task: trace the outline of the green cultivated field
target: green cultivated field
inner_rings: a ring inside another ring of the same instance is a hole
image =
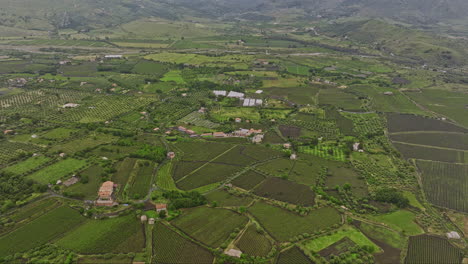
[[[263,234],[259,233],[255,224],[251,224],[236,243],[236,246],[245,254],[253,256],[265,256],[271,251],[272,247],[271,241],[268,240]]]
[[[63,178],[67,176],[71,176],[71,174],[76,172],[79,170],[84,168],[88,163],[84,160],[80,160],[72,158],[67,158],[69,159],[62,160],[49,166],[42,169],[28,176],[28,178],[33,180],[44,184],[52,182],[54,183],[58,180]]]
[[[344,228],[337,230],[337,232],[330,235],[322,236],[321,237],[304,242],[304,247],[314,252],[319,252],[319,251],[328,247],[338,241],[346,237],[350,239],[355,243],[360,246],[367,246],[374,249],[374,253],[380,251],[378,246],[371,241],[363,234],[354,228],[350,227],[344,227]]]
[[[341,220],[340,214],[335,209],[327,207],[322,208],[312,211],[308,215],[303,217],[296,214],[274,206],[269,205],[263,202],[256,202],[249,210],[252,215],[257,219],[272,236],[280,241],[287,241],[292,237],[306,233],[310,234],[316,231],[332,226],[336,224],[340,224]]]
[[[55,243],[58,245],[58,246],[84,254],[100,254],[112,252],[117,253],[139,252],[143,250],[145,243],[143,228],[139,220],[132,215],[125,216],[111,219],[99,220],[91,220],[72,231]]]
[[[414,222],[416,216],[412,212],[405,210],[401,210],[391,213],[378,216],[373,216],[372,218],[377,221],[382,222],[399,231],[402,231],[409,235],[417,235],[423,233],[422,228]]]
[[[276,264],[311,264],[315,263],[311,261],[298,247],[295,246],[291,248],[284,251],[280,253],[276,262]]]
[[[151,183],[153,175],[153,171],[155,166],[155,164],[151,162],[142,161],[138,161],[135,169],[136,173],[132,179],[132,182],[128,183],[130,187],[128,191],[129,196],[132,197],[144,198],[148,193],[150,186],[151,188]]]
[[[245,190],[249,190],[253,188],[262,182],[265,178],[266,177],[261,174],[251,170],[250,170],[245,173],[239,176],[232,181],[232,184],[238,187],[245,189]]]
[[[427,235],[422,235],[418,236],[410,237],[408,248],[408,252],[405,260],[405,264],[421,263],[425,263],[430,264],[434,263],[460,264],[463,258],[463,253],[459,249],[452,245],[450,243],[447,239],[435,236]]]
[[[27,160],[20,162],[14,165],[8,167],[4,169],[4,171],[15,174],[20,175],[27,173],[45,164],[51,160],[51,159],[45,156],[35,156],[37,157],[32,157],[27,159]]]
[[[468,194],[466,191],[468,187],[468,165],[444,163],[442,162],[436,162],[417,160],[417,165],[422,174],[421,176],[423,188],[428,200],[435,205],[452,209],[464,212],[468,212]]]
[[[153,236],[153,245],[154,259],[153,263],[197,263],[204,264],[213,262],[213,255],[206,249],[192,242],[178,234],[160,222],[157,222],[154,227]]]
[[[216,202],[217,206],[222,207],[232,207],[245,206],[249,205],[252,201],[253,199],[247,196],[236,196],[232,195],[225,191],[219,190],[215,190],[205,195],[208,200],[210,203],[215,202]]]
[[[0,255],[5,256],[19,252],[23,252],[42,245],[67,232],[84,222],[85,218],[80,215],[77,211],[66,206],[62,206],[53,210],[22,227],[4,236],[0,237]]]
[[[175,226],[193,238],[213,248],[219,247],[229,236],[232,231],[236,228],[241,228],[248,222],[246,217],[233,212],[229,210],[204,207],[197,207],[199,208],[188,209],[180,216],[170,223]]]
[[[80,173],[80,177],[88,177],[88,183],[83,183],[79,182],[67,188],[65,191],[75,193],[82,194],[84,199],[88,200],[92,200],[96,199],[99,188],[102,184],[102,180],[101,176],[104,170],[101,166],[97,165],[93,165]]]
[[[157,186],[165,190],[176,190],[177,188],[172,177],[172,173],[171,172],[173,166],[173,162],[167,162],[167,163],[160,167],[157,172]]]

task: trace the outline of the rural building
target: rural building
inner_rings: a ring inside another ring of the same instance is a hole
[[[296,160],[297,159],[297,155],[295,154],[291,154],[290,159],[292,160]]]
[[[230,250],[226,250],[225,253],[227,255],[234,257],[240,258],[242,253],[242,251],[234,249],[228,249]]]
[[[254,93],[258,94],[262,94],[263,92],[263,90],[258,90]]]
[[[183,132],[185,133],[187,130],[185,127],[181,126],[180,125],[177,129],[178,131]]]
[[[213,137],[218,138],[222,138],[228,136],[223,132],[214,132],[213,135]]]
[[[73,103],[69,103],[65,104],[61,107],[64,108],[75,108],[79,106],[79,104]]]
[[[98,198],[96,202],[96,205],[101,206],[110,206],[114,205],[113,196],[114,187],[114,183],[111,181],[105,181],[101,186],[98,192]]]
[[[212,137],[213,135],[213,133],[204,133],[200,135],[203,137]]]
[[[167,158],[171,159],[175,158],[175,152],[168,152],[167,154]]]
[[[360,143],[354,143],[353,146],[353,151],[359,151],[360,147]]]
[[[4,130],[3,133],[4,135],[13,134],[14,132],[14,130]]]
[[[223,90],[214,90],[213,93],[215,96],[226,96],[227,94],[227,92]]]
[[[384,95],[391,96],[393,95],[393,92],[387,91],[383,93]]]
[[[461,238],[459,234],[457,232],[453,231],[446,233],[447,238],[450,239],[459,239]]]
[[[64,153],[60,153],[59,156],[63,158],[64,157],[67,155]]]
[[[242,122],[242,119],[240,118],[235,118],[235,122],[238,123]]]
[[[198,111],[198,113],[205,113],[206,112],[206,108],[205,107],[201,107]]]
[[[157,212],[164,211],[168,212],[167,211],[167,204],[161,203],[157,203],[155,206]]]
[[[252,138],[252,142],[255,143],[261,143],[264,137],[264,135],[262,134],[257,134]]]
[[[75,176],[72,177],[64,182],[63,183],[64,186],[68,186],[67,187],[77,183],[79,180],[79,178]]]
[[[283,148],[288,149],[292,148],[291,147],[291,144],[289,143],[285,143],[284,145],[283,143]]]
[[[228,95],[227,96],[227,97],[232,98],[236,98],[240,99],[244,98],[245,94],[243,93],[232,91],[230,91]]]
[[[155,221],[155,219],[153,218],[149,218],[148,223],[148,224],[153,225],[154,225]]]
[[[140,219],[142,223],[145,223],[147,220],[147,216],[145,215],[141,215]]]

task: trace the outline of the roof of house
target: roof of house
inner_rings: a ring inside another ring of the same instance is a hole
[[[167,204],[162,203],[158,203],[155,205],[156,209],[167,209]]]
[[[113,192],[114,184],[112,181],[105,181],[101,186],[98,193],[99,197],[109,197],[111,196]]]

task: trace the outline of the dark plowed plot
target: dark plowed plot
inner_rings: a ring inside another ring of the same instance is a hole
[[[332,167],[329,169],[330,175],[325,180],[325,185],[330,188],[334,188],[337,186],[342,186],[345,184],[349,184],[351,187],[351,191],[353,195],[360,198],[368,195],[368,190],[367,183],[362,179],[359,176],[353,169],[344,167]]]
[[[459,132],[468,132],[468,130],[464,128],[454,125],[450,123],[435,119],[420,116],[405,114],[401,114],[391,113],[387,115],[388,127],[389,132],[394,132],[417,131],[436,131]]]
[[[245,206],[249,205],[252,201],[253,199],[250,197],[243,194],[238,195],[233,195],[226,191],[222,190],[215,190],[211,192],[205,195],[205,196],[208,200],[209,204],[210,203],[216,202],[217,206],[224,207],[230,207]]]
[[[176,161],[173,171],[173,177],[175,181],[179,180],[180,179],[201,166],[207,162],[204,161],[178,161],[177,163]]]
[[[213,162],[220,163],[230,164],[234,165],[245,166],[249,165],[254,162],[255,162],[255,160],[248,156],[243,154],[243,153],[247,147],[245,146],[236,146],[236,147],[232,149],[218,158],[213,161]]]
[[[237,247],[244,253],[253,256],[266,256],[270,251],[272,247],[271,242],[262,234],[258,232],[256,226],[253,224],[248,227],[248,228],[236,244]]]
[[[280,143],[284,143],[284,141],[276,132],[270,131],[265,134],[264,142],[267,143],[275,144]]]
[[[314,262],[309,259],[300,249],[296,247],[292,247],[292,248],[285,251],[281,252],[276,262],[276,264],[313,264]]]
[[[460,264],[463,258],[463,254],[461,250],[452,245],[447,239],[439,237],[428,235],[421,235],[419,236],[414,236],[409,239],[408,251],[407,255],[405,259],[405,264],[420,263],[430,264],[433,263],[456,264]]]
[[[440,147],[458,149],[464,150],[468,150],[468,134],[446,133],[435,132],[433,133],[416,133],[400,134],[396,134],[390,135],[391,140],[394,141],[405,142],[414,144]]]
[[[425,161],[417,160],[417,166],[422,173],[422,182],[423,188],[427,197],[430,202],[438,206],[444,207],[464,212],[468,212],[468,165],[454,164],[438,162]]]
[[[281,178],[272,177],[266,180],[254,190],[254,194],[261,196],[277,200],[300,205],[309,206],[313,206],[314,204],[315,195],[313,191],[308,186],[281,179]]]
[[[441,149],[429,147],[417,146],[400,143],[394,143],[394,145],[401,153],[404,157],[408,159],[412,158],[417,159],[437,161],[452,163],[465,163],[465,159],[468,159],[468,155],[465,155],[464,151],[449,150],[445,149]]]
[[[171,230],[159,221],[155,226],[153,236],[153,250],[154,254],[153,259],[153,263],[213,263],[213,255],[208,250],[184,238],[175,232]]]
[[[207,161],[211,160],[226,151],[233,147],[233,145],[227,144],[218,143],[200,142],[181,142],[174,145],[183,152],[182,156],[182,160],[187,161]]]
[[[357,244],[347,237],[345,237],[340,240],[336,242],[324,249],[318,252],[320,255],[328,260],[330,260],[330,259],[332,255],[337,256],[338,256],[357,246]]]
[[[232,181],[232,184],[243,189],[248,190],[252,189],[254,187],[262,182],[266,177],[261,174],[251,170],[249,170],[249,171],[241,175]]]
[[[262,161],[270,159],[281,156],[283,152],[281,152],[267,147],[255,145],[248,145],[243,149],[242,154],[242,155],[247,156],[257,161]]]
[[[222,181],[233,175],[236,172],[242,168],[238,166],[219,164],[214,164],[210,163],[203,167],[177,182],[176,183],[177,187],[183,190],[189,190],[193,189],[210,184]]]
[[[285,137],[297,138],[300,136],[301,128],[299,127],[283,125],[279,126],[280,133]]]

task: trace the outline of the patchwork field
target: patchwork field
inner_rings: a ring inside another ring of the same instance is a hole
[[[463,253],[458,249],[455,246],[451,245],[449,241],[443,238],[435,236],[427,235],[421,235],[419,236],[410,237],[407,256],[406,255],[405,262],[406,264],[415,263],[461,263],[463,257]]]
[[[199,263],[201,264],[213,262],[213,255],[207,250],[183,237],[159,222],[155,224],[153,235],[153,241],[154,263]]]
[[[258,232],[255,224],[251,224],[245,231],[240,238],[236,243],[236,246],[245,254],[253,256],[265,256],[271,251],[272,247],[271,241],[262,234]]]
[[[313,206],[315,203],[315,193],[308,186],[281,179],[281,178],[272,177],[267,179],[254,189],[254,193],[257,195],[290,203],[305,206]]]
[[[87,162],[84,160],[80,160],[72,158],[68,158],[60,161],[42,169],[28,176],[28,178],[41,183],[46,184],[51,182],[54,183],[58,180],[63,178],[77,172],[87,166]]]
[[[327,207],[322,208],[312,211],[306,216],[300,216],[296,214],[274,206],[262,202],[258,202],[248,209],[249,211],[264,227],[274,238],[280,241],[287,241],[293,237],[304,233],[308,233],[310,234],[316,231],[332,226],[336,224],[340,224],[341,220],[340,214],[335,209]],[[271,217],[273,215],[276,217]]]
[[[468,195],[466,191],[468,187],[468,165],[444,163],[442,162],[436,162],[417,160],[416,164],[422,174],[421,175],[422,183],[424,191],[429,201],[437,206],[444,207],[464,212],[468,212]]]
[[[67,206],[63,206],[53,210],[29,223],[1,237],[0,238],[0,255],[5,256],[19,252],[23,252],[47,243],[84,222],[85,218],[80,215],[79,212]]]
[[[199,208],[188,209],[179,217],[170,222],[172,224],[193,238],[211,247],[219,247],[229,236],[232,231],[236,228],[241,228],[246,224],[248,219],[244,216],[240,215],[229,210],[223,209],[203,207],[197,207]]]
[[[310,264],[315,263],[309,259],[299,248],[295,246],[291,248],[284,251],[280,253],[276,262],[278,264],[292,264],[297,263],[306,264]]]

